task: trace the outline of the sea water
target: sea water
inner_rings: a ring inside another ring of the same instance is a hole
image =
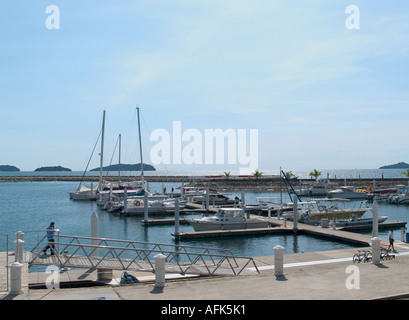
[[[141,222],[142,217],[126,217],[115,215],[99,209],[95,202],[86,202],[69,200],[69,193],[75,190],[78,186],[78,182],[56,182],[12,182],[0,183],[0,251],[5,251],[7,245],[9,250],[14,250],[13,242],[17,231],[24,231],[25,250],[31,250],[44,236],[46,228],[52,220],[63,235],[82,236],[91,236],[91,217],[94,212],[98,215],[98,236],[104,238],[170,244],[177,243],[172,234],[174,230],[174,225],[160,226],[144,226]],[[261,235],[235,237],[182,240],[178,244],[215,248],[230,249],[236,255],[253,257],[273,254],[275,245],[282,245],[285,249],[285,253],[292,253],[339,249],[352,247],[352,245],[344,242],[329,241],[324,238],[302,235]],[[389,215],[389,221],[407,221],[409,214],[409,206],[399,206],[387,204],[379,204],[379,215]],[[257,203],[259,198],[271,197],[278,200],[282,196],[278,193],[264,192],[250,192],[245,192],[246,203]],[[180,188],[181,183],[164,183],[167,190]],[[149,183],[152,192],[158,191],[162,188],[162,183]],[[191,225],[180,225],[180,232],[193,231]],[[380,230],[380,237],[386,237],[389,230]],[[241,196],[241,192],[232,192],[229,197]],[[288,201],[288,196],[283,194],[283,201]],[[395,238],[399,239],[399,233],[395,231]],[[358,205],[354,200],[350,205]]]

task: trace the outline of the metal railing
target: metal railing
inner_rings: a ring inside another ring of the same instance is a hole
[[[100,238],[58,235],[53,244],[55,248],[55,255],[44,255],[43,251],[49,244],[45,235],[33,248],[26,259],[30,267],[34,265],[57,265],[63,268],[68,267],[81,267],[99,269],[124,270],[155,271],[154,255],[161,254],[166,255],[166,272],[177,272],[183,274],[190,273],[204,275],[225,275],[229,274],[240,275],[251,262],[255,270],[260,273],[253,259],[249,257],[234,256],[231,250],[171,244],[164,244],[134,241]]]

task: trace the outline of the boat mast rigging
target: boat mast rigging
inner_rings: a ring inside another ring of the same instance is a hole
[[[142,182],[144,179],[144,169],[143,164],[142,147],[141,134],[140,123],[139,106],[137,106],[137,110],[138,122],[139,142],[140,153],[141,165],[141,170]]]
[[[98,189],[101,191],[102,190],[103,178],[103,162],[104,144],[104,140],[105,122],[105,116],[106,112],[104,109],[103,114],[103,118],[101,140],[101,144],[100,163],[100,176]]]

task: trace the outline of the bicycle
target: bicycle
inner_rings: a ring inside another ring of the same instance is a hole
[[[370,251],[364,250],[358,250],[358,254],[355,254],[353,257],[353,263],[357,263],[356,262],[360,263],[361,261],[366,262],[368,262],[372,260],[372,254]],[[361,253],[362,252],[364,253]]]
[[[393,254],[389,254],[389,250],[382,248],[381,249],[381,260],[388,260],[395,259],[395,255]]]

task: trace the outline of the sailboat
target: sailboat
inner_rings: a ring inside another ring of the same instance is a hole
[[[102,187],[102,179],[103,157],[104,140],[105,122],[105,118],[106,112],[104,109],[103,114],[101,137],[101,142],[100,165],[100,171],[99,184],[94,188],[92,184],[91,187],[87,187],[82,180],[76,191],[70,193],[70,199],[75,200],[90,201],[94,201],[98,199],[97,191],[100,191]],[[82,177],[84,178],[86,172],[89,164],[89,161]],[[95,147],[92,153],[93,154]],[[90,159],[93,156],[91,155]]]

